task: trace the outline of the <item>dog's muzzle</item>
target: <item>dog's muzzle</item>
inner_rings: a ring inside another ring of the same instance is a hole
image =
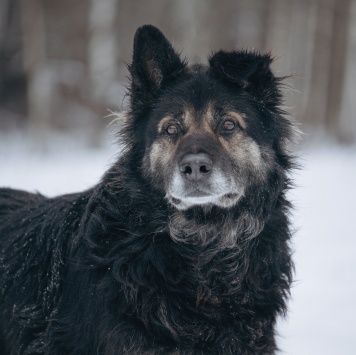
[[[188,153],[181,158],[173,175],[172,181],[166,197],[176,208],[184,210],[195,205],[216,205],[222,207],[230,207],[238,201],[243,191],[237,188],[235,181],[229,176],[224,173],[219,164],[215,165],[211,157],[205,153]]]

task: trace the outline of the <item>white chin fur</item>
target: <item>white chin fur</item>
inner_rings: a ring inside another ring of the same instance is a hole
[[[194,206],[211,205],[213,205],[224,208],[229,208],[236,204],[240,198],[241,198],[242,194],[227,194],[223,195],[213,195],[197,197],[181,197],[169,195],[165,196],[171,204],[175,206],[179,210],[184,210]]]
[[[178,168],[174,171],[172,182],[169,187],[166,197],[169,202],[179,210],[184,210],[194,206],[213,205],[225,208],[229,208],[236,204],[243,194],[244,192],[240,186],[238,187],[236,182],[230,177],[226,177],[220,169],[215,169],[206,184],[202,184],[203,186],[197,186],[203,196],[189,196],[189,193],[186,188],[186,182]]]

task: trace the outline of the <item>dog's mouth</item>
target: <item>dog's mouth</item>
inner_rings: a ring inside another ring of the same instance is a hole
[[[231,207],[236,204],[242,195],[242,194],[235,193],[233,192],[221,195],[215,195],[209,194],[205,192],[199,191],[195,191],[183,197],[171,195],[167,195],[167,200],[179,210],[184,210],[194,206],[205,205],[215,205],[220,207],[227,208]]]
[[[202,190],[198,189],[196,189],[186,194],[185,198],[201,198],[211,196],[211,194]]]
[[[242,184],[237,181],[229,174],[216,167],[210,175],[201,177],[196,179],[187,177],[177,169],[173,174],[171,182],[168,187],[166,193],[167,200],[176,208],[180,210],[185,210],[194,206],[208,206],[208,205],[226,208],[234,206],[244,194],[244,189]]]

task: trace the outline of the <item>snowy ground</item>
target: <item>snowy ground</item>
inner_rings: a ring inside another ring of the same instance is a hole
[[[355,354],[356,319],[356,207],[356,147],[348,148],[331,145],[315,145],[303,148],[300,153],[303,169],[296,174],[296,182],[298,187],[290,194],[295,204],[294,223],[297,230],[294,239],[296,274],[288,318],[279,323],[279,343],[285,355],[342,355]],[[24,136],[0,134],[0,185],[40,192],[51,196],[84,189],[96,183],[105,170],[114,160],[118,152],[117,148],[109,143],[114,139],[108,137],[102,146],[95,148],[88,148],[81,139],[75,139],[57,135],[48,137],[45,145]]]

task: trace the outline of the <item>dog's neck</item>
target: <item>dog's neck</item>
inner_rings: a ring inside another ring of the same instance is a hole
[[[185,212],[177,211],[171,213],[168,224],[168,232],[173,241],[180,243],[185,243],[204,246],[216,243],[220,249],[228,249],[253,239],[260,233],[264,225],[264,221],[259,218],[253,216],[247,212],[242,212],[237,218],[232,211],[221,211],[218,217],[211,219],[208,214],[200,218],[189,218]]]

